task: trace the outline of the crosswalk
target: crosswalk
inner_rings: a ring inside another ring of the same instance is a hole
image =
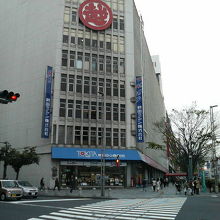
[[[81,220],[114,220],[112,219],[121,220],[175,220],[178,213],[186,200],[187,199],[182,197],[180,198],[165,198],[143,199],[124,199],[112,200],[104,201],[82,206],[60,210],[57,212],[53,212],[47,215],[42,215],[37,218],[31,218],[27,220],[70,220],[74,219]]]

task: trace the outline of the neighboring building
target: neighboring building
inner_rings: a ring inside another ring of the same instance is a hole
[[[82,185],[98,185],[100,178],[100,155],[105,147],[107,185],[136,186],[146,177],[150,183],[152,178],[161,176],[168,171],[167,157],[166,152],[147,148],[147,142],[162,143],[162,138],[154,129],[153,123],[165,117],[165,109],[163,96],[160,89],[161,83],[155,73],[154,68],[142,28],[142,23],[135,6],[133,0],[105,0],[112,10],[113,20],[111,25],[111,11],[98,0],[90,5],[81,0],[39,0],[35,1],[15,0],[0,2],[0,52],[0,88],[19,92],[21,96],[18,101],[12,104],[0,105],[0,142],[8,141],[12,146],[21,149],[26,146],[37,146],[37,151],[41,158],[39,166],[35,165],[23,167],[20,173],[20,179],[27,179],[37,185],[44,176],[47,185],[51,186],[56,176],[60,179],[63,187],[68,186],[73,179]],[[102,11],[101,15],[108,19],[103,30],[91,30],[99,28],[99,23],[94,27],[94,18],[90,17],[90,29],[82,23],[83,18],[88,19],[87,8],[93,12],[96,6]],[[116,167],[115,160],[118,155],[120,159],[120,167]],[[15,174],[8,168],[8,177],[13,178]],[[80,4],[84,15],[79,20],[79,12]],[[45,79],[45,71],[49,78]]]

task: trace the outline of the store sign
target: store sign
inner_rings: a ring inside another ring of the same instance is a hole
[[[136,138],[138,143],[143,143],[144,141],[144,135],[143,112],[143,97],[142,93],[143,91],[142,78],[143,77],[139,76],[137,77],[136,78]]]
[[[86,0],[80,5],[79,10],[79,15],[80,19],[85,26],[90,28],[94,30],[103,30],[108,28],[112,23],[113,17],[111,8],[105,3],[103,1],[99,0]]]

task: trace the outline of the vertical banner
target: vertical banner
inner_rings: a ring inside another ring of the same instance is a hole
[[[138,143],[140,143],[144,142],[144,136],[143,119],[143,102],[142,97],[143,87],[142,78],[141,76],[137,76],[136,79],[136,117],[136,138]]]
[[[49,138],[50,130],[50,121],[51,103],[51,98],[52,80],[52,67],[48,66],[47,69],[46,73],[45,86],[44,102],[43,111],[42,129],[42,133],[41,137],[44,138]]]

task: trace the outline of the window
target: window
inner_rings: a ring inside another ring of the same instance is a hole
[[[102,145],[103,129],[102,128],[98,128],[98,144],[101,145]]]
[[[120,121],[125,121],[125,104],[121,104],[120,107]]]
[[[98,91],[104,93],[104,79],[103,78],[99,78],[99,84]]]
[[[125,81],[120,81],[120,97],[125,97]]]
[[[53,126],[53,143],[56,144],[56,137],[57,125],[55,123]]]
[[[113,146],[118,146],[119,144],[118,145],[119,140],[119,136],[118,131],[119,133],[118,129],[115,129],[114,127],[113,132]]]
[[[89,101],[84,101],[83,110],[83,119],[89,119]]]
[[[62,50],[62,66],[63,66],[67,67],[68,57],[68,50]]]
[[[111,146],[111,128],[106,128],[106,146]]]
[[[90,143],[92,145],[96,145],[96,127],[91,127],[91,136],[90,134],[91,138]]]
[[[118,121],[119,117],[118,119],[119,108],[118,110],[118,104],[113,104],[113,119],[114,121]]]
[[[120,37],[119,44],[119,51],[120,53],[124,53],[125,52],[124,47],[124,37]]]
[[[106,120],[112,120],[111,115],[111,103],[106,103]]]
[[[114,53],[118,53],[118,37],[117,36],[113,36],[113,51]]]
[[[97,41],[98,40],[92,40],[92,47],[96,49],[97,49],[98,44]]]
[[[121,129],[120,140],[121,138],[120,142],[121,140],[121,145],[122,147],[126,147],[126,130],[125,129]]]
[[[118,80],[113,80],[113,96],[118,96]]]
[[[60,90],[62,91],[66,91],[67,87],[67,74],[61,74],[61,85]]]
[[[97,109],[96,111],[97,103],[95,102],[91,102],[91,119],[97,119]]]
[[[90,44],[90,39],[86,38],[85,39],[85,45],[86,47],[90,47],[91,43]]]
[[[118,22],[117,17],[114,17],[113,20],[113,29],[116,29],[117,31],[118,27]]]
[[[83,143],[84,145],[88,145],[89,135],[89,128],[87,127],[83,127]]]
[[[124,0],[119,0],[118,4],[119,2],[119,11],[123,12],[124,10]]]
[[[64,23],[69,23],[70,21],[70,7],[65,7],[64,16]]]
[[[100,102],[98,104],[98,119],[102,119],[102,111],[104,103]]]
[[[111,79],[106,79],[106,96],[111,96]]]
[[[104,34],[99,34],[99,47],[100,49],[104,49]]]
[[[75,51],[70,51],[70,67],[75,67]]]
[[[66,99],[60,99],[60,103],[59,116],[61,117],[65,117],[65,113],[66,103]]]
[[[75,126],[75,144],[80,145],[81,143],[80,138],[81,140],[81,127],[79,126]]]
[[[76,22],[77,20],[77,15],[76,11],[72,11],[72,22]]]
[[[78,93],[82,93],[82,76],[77,76],[76,85],[76,92]]]
[[[81,120],[81,109],[82,101],[80,100],[76,100],[76,107],[75,114],[75,118],[80,118]]]
[[[58,140],[58,144],[65,144],[65,126],[63,125],[59,125]]]
[[[97,55],[96,54],[92,54],[92,71],[95,72],[97,71]]]
[[[83,61],[82,63],[83,59],[83,53],[82,52],[78,52],[77,55],[77,66],[76,64],[77,69],[82,69]]]
[[[113,10],[116,10],[117,12],[118,8],[117,0],[113,0],[112,6]]]
[[[113,57],[113,73],[118,73],[118,58],[117,57]]]
[[[75,39],[76,33],[75,29],[71,29],[71,44],[75,44]]]
[[[100,72],[104,71],[104,55],[99,55],[99,70]]]
[[[111,50],[111,35],[106,35],[106,39],[105,37],[106,43],[106,48],[107,50]]]
[[[83,41],[84,43],[83,37],[78,37],[78,45],[79,47],[83,47]]]
[[[69,75],[69,90],[70,92],[74,92],[74,88],[75,76],[73,75]]]
[[[97,95],[97,78],[96,77],[92,77],[92,94]]]
[[[90,54],[86,53],[85,55],[85,59],[84,68],[85,70],[89,70],[90,68]]]
[[[124,31],[122,30],[124,30],[124,19],[122,18],[120,18],[120,30]]]
[[[90,92],[90,77],[84,77],[84,93],[85,93],[89,94]]]
[[[121,74],[125,74],[125,63],[124,58],[120,58],[120,72]]]
[[[106,58],[106,72],[111,73],[111,58],[112,57],[108,56]]]
[[[74,101],[72,100],[68,100],[68,106],[67,111],[68,117],[73,117],[73,107]]]
[[[68,44],[69,38],[68,28],[64,28],[63,35],[63,43],[64,43]]]
[[[73,126],[67,126],[67,144],[73,144]]]

